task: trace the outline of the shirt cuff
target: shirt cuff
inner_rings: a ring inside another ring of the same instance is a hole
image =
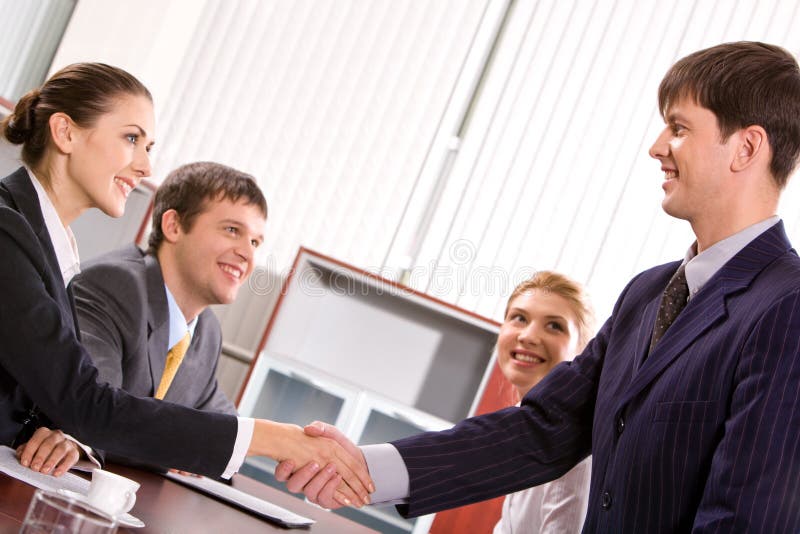
[[[369,473],[375,485],[376,491],[370,495],[370,499],[373,504],[402,504],[406,501],[410,493],[410,482],[407,468],[398,450],[392,445],[388,443],[373,445],[365,445],[360,447],[368,467]]]
[[[253,418],[237,417],[237,434],[231,458],[225,470],[221,476],[224,479],[228,479],[240,469],[246,457],[253,435],[255,422]]]
[[[102,466],[100,462],[95,455],[92,448],[82,443],[70,435],[68,434],[64,434],[65,438],[73,442],[82,450],[86,457],[86,459],[80,459],[70,468],[76,470],[89,472],[95,468],[101,468]]]

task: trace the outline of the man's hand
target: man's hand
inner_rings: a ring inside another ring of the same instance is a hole
[[[306,427],[306,431],[295,425],[282,424],[264,420],[256,420],[253,437],[248,453],[268,456],[280,462],[288,462],[292,466],[306,466],[302,471],[306,476],[319,472],[319,466],[327,466],[319,475],[329,478],[338,476],[342,492],[340,499],[341,504],[351,504],[359,507],[370,502],[368,494],[375,489],[368,472],[364,458],[359,449],[332,426],[317,422]],[[327,482],[319,488],[328,494]],[[287,467],[283,467],[280,471],[281,475]]]
[[[319,471],[319,465],[313,462],[307,464],[295,471],[295,465],[290,461],[283,461],[276,467],[275,476],[278,481],[285,482],[290,492],[302,492],[309,501],[329,509],[335,509],[352,504],[357,497],[348,485],[342,483],[342,477],[337,474],[335,465],[329,463],[323,470]],[[358,460],[359,463],[366,471],[367,467],[362,452],[334,426],[316,421],[304,427],[305,434],[309,436],[328,438],[334,440],[349,454]]]
[[[44,427],[39,427],[28,442],[18,447],[16,451],[17,457],[22,465],[40,473],[53,475],[57,477],[62,475],[70,469],[80,458],[81,450],[76,443],[68,438],[59,430],[51,430]]]

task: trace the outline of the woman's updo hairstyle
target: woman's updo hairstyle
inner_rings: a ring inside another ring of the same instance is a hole
[[[116,98],[125,95],[142,95],[152,101],[152,96],[145,86],[131,74],[121,69],[102,63],[77,63],[67,66],[57,72],[40,88],[32,90],[19,99],[12,114],[0,122],[0,131],[9,142],[22,146],[21,155],[22,161],[33,168],[41,161],[50,140],[49,125],[50,116],[59,112],[65,113],[81,128],[92,127],[101,115],[110,111]]]

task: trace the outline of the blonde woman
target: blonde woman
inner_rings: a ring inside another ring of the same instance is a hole
[[[512,386],[511,401],[515,404],[559,363],[572,360],[582,350],[593,334],[593,313],[587,297],[580,285],[563,275],[549,271],[541,271],[516,287],[509,299],[497,343],[497,360],[502,373]],[[585,517],[588,501],[591,464],[591,457],[587,457],[559,479],[505,496],[501,518],[494,528],[494,534],[547,533],[567,533],[580,532]]]

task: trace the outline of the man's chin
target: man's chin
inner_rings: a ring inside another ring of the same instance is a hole
[[[666,196],[662,201],[662,210],[668,215],[675,218],[683,220],[688,220],[687,214],[672,202],[670,196]]]
[[[238,294],[240,288],[238,286],[235,290],[227,292],[223,294],[218,295],[218,304],[224,304],[222,305],[230,304],[235,301]]]

